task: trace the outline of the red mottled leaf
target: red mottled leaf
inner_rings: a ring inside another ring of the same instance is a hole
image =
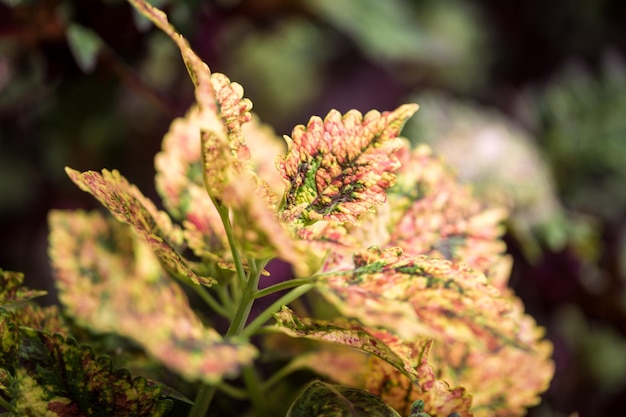
[[[418,338],[412,343],[405,342],[387,330],[364,327],[356,322],[342,319],[329,321],[298,318],[286,306],[276,316],[278,328],[289,335],[296,337],[303,337],[346,345],[373,355],[369,369],[351,369],[341,368],[330,374],[331,377],[339,372],[347,372],[360,375],[366,382],[366,386],[369,391],[381,396],[385,402],[398,410],[402,410],[410,406],[411,402],[417,399],[423,399],[427,405],[426,409],[436,411],[438,415],[446,415],[457,411],[462,417],[470,416],[467,412],[471,404],[471,396],[462,388],[450,388],[447,383],[436,378],[428,356],[433,340]],[[312,356],[317,362],[313,369],[329,369],[321,362],[325,360],[324,355],[317,354]],[[406,394],[419,394],[410,396]]]
[[[17,310],[13,311],[15,321],[18,325],[35,329],[53,334],[57,333],[65,335],[71,334],[58,306],[54,305],[43,307],[38,306],[34,304],[28,304]]]
[[[97,213],[68,212],[54,211],[50,214],[50,253],[59,291],[59,297],[69,313],[81,324],[100,332],[114,332],[134,340],[167,366],[187,379],[200,379],[212,384],[225,376],[237,374],[241,365],[250,363],[256,354],[256,349],[249,344],[223,339],[215,330],[205,327],[191,309],[184,293],[176,283],[164,275],[156,258],[147,246],[126,228],[113,220],[108,221]]]
[[[520,301],[508,291],[501,292],[489,284],[483,275],[472,270],[462,264],[455,264],[446,260],[406,256],[398,249],[390,249],[383,252],[374,249],[355,257],[354,271],[324,274],[320,282],[320,290],[345,316],[357,318],[368,326],[380,326],[391,330],[407,342],[421,335],[433,337],[439,341],[432,350],[436,375],[452,384],[462,386],[477,397],[475,404],[476,410],[492,410],[493,414],[483,411],[483,415],[504,415],[511,410],[521,410],[535,404],[540,393],[546,389],[554,371],[554,365],[550,359],[551,343],[541,340],[542,332],[530,317],[524,315]],[[395,382],[384,382],[385,387],[399,386],[401,392],[410,384],[391,372],[382,372]],[[397,394],[407,401],[404,407],[409,407],[412,400],[425,397]]]
[[[165,206],[172,216],[183,223],[183,231],[186,242],[196,255],[204,259],[209,258],[213,259],[228,256],[229,250],[225,231],[218,212],[205,187],[203,176],[200,139],[200,113],[197,107],[193,107],[183,118],[178,118],[172,123],[168,132],[163,139],[162,150],[155,156],[156,176],[156,186],[163,200]]]
[[[22,285],[23,283],[24,277],[23,273],[12,271],[6,271],[0,268],[0,306],[6,306],[30,300],[47,294],[46,291],[30,289]]]
[[[524,345],[516,336],[520,325],[511,314],[514,306],[510,300],[502,296],[498,290],[487,283],[485,277],[462,264],[455,264],[445,260],[403,255],[401,249],[393,248],[383,251],[373,248],[354,257],[355,270],[330,272],[321,276],[317,284],[322,294],[346,316],[356,318],[369,327],[386,327],[407,341],[419,336],[433,337],[449,342],[462,341],[474,341],[491,349],[497,349],[504,344]]]
[[[346,345],[377,356],[390,363],[395,367],[417,379],[419,377],[413,373],[413,368],[406,358],[393,351],[389,346],[366,330],[362,325],[355,321],[337,319],[332,321],[318,320],[297,317],[288,307],[284,306],[275,316],[278,328],[293,337],[303,337]]]
[[[546,390],[554,374],[554,364],[551,359],[552,351],[551,343],[542,339],[544,330],[538,327],[531,317],[523,315],[522,303],[517,299],[515,314],[521,324],[518,337],[533,349],[518,349],[513,346],[506,345],[496,352],[486,351],[465,343],[447,344],[436,344],[433,349],[433,358],[437,370],[441,377],[465,387],[473,393],[474,399],[472,411],[475,416],[488,417],[519,415],[524,415],[527,408],[540,403],[540,394]]]
[[[389,233],[387,242],[377,243],[392,246],[400,246],[407,255],[426,255],[469,264],[472,268],[485,274],[491,284],[501,290],[505,288],[510,273],[511,259],[505,253],[506,247],[501,238],[504,231],[502,223],[506,217],[506,210],[499,207],[487,207],[473,196],[468,186],[461,184],[446,166],[432,154],[428,146],[419,146],[411,152],[406,146],[397,154],[403,166],[398,172],[398,182],[388,193],[388,202],[390,209],[389,221],[386,227]]]
[[[364,116],[354,109],[343,116],[337,111],[331,111],[324,120],[318,117],[311,118],[307,126],[300,125],[293,130],[292,138],[287,138],[288,148],[286,156],[278,159],[278,167],[288,187],[281,216],[289,222],[298,224],[302,227],[319,220],[329,220],[340,222],[357,223],[362,214],[385,201],[385,190],[395,183],[394,171],[400,166],[394,154],[403,142],[397,137],[404,123],[417,109],[417,105],[404,105],[392,112],[371,111]]]
[[[250,151],[251,160],[254,170],[262,179],[266,181],[273,193],[278,196],[283,196],[285,189],[285,185],[276,165],[276,159],[285,154],[286,148],[286,144],[283,138],[277,135],[273,129],[268,125],[262,123],[258,116],[252,114],[252,118],[250,122],[243,125],[242,128],[245,139]]]
[[[211,197],[220,202],[224,187],[231,181],[233,176],[245,171],[254,176],[251,168],[249,151],[244,143],[242,125],[251,119],[250,111],[252,107],[250,100],[243,98],[243,88],[239,84],[231,82],[225,75],[211,72],[208,66],[200,59],[190,47],[186,39],[174,29],[163,12],[141,0],[129,0],[139,12],[149,19],[172,39],[179,48],[195,87],[195,93],[198,112],[196,122],[202,145],[201,152],[204,185]]]
[[[447,416],[456,412],[461,417],[473,417],[471,410],[472,397],[464,387],[451,388],[445,380],[437,379],[429,357],[429,353],[433,343],[432,340],[425,343],[421,341],[417,343],[403,343],[402,346],[410,351],[410,357],[414,360],[416,371],[423,378],[418,382],[414,381],[389,364],[375,357],[371,358],[366,378],[367,378],[366,386],[369,391],[379,396],[388,404],[405,415],[409,415],[415,400],[422,400],[425,404],[425,409],[433,415]]]
[[[169,271],[175,275],[185,277],[197,284],[209,286],[216,282],[213,278],[199,276],[188,267],[185,260],[179,255],[173,245],[180,243],[181,239],[180,230],[173,225],[167,213],[157,210],[154,204],[115,170],[111,172],[103,169],[102,174],[92,171],[81,173],[66,167],[69,177],[83,190],[93,195],[120,221],[129,225],[150,247]]]

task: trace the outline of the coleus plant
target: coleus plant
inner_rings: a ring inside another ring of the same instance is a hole
[[[50,214],[50,255],[64,315],[56,307],[40,308],[28,301],[42,293],[21,286],[22,275],[3,270],[0,303],[2,345],[0,385],[6,395],[1,399],[10,416],[159,416],[180,411],[191,417],[205,416],[215,404],[239,404],[234,409],[265,416],[281,413],[293,417],[318,416],[515,416],[538,402],[554,372],[549,341],[506,284],[511,264],[501,240],[503,210],[482,206],[424,145],[413,149],[399,134],[404,123],[418,108],[412,103],[389,112],[330,112],[325,118],[315,117],[293,130],[284,153],[280,140],[254,116],[241,86],[210,70],[168,22],[165,14],[142,0],[128,0],[178,45],[195,87],[195,103],[186,116],[174,121],[156,158],[156,183],[167,211],[162,211],[117,171],[83,172],[66,169],[71,180],[98,199],[112,213],[55,210]],[[292,266],[293,276],[276,282],[269,272],[271,259],[282,259]],[[176,377],[181,386],[170,387],[149,378],[155,363]],[[144,361],[123,360],[141,376],[131,377],[130,372],[113,364],[122,350]],[[102,356],[104,335],[113,335],[123,345]],[[293,376],[303,368],[315,375],[308,385]],[[196,398],[192,401],[179,392],[191,386]],[[202,305],[192,309],[191,295]]]

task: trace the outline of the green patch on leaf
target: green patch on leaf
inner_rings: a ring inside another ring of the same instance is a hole
[[[301,223],[305,226],[320,220],[328,220],[358,224],[360,215],[385,201],[385,190],[395,183],[394,172],[400,165],[395,153],[403,144],[397,137],[404,123],[417,109],[417,105],[404,105],[392,112],[371,111],[364,116],[354,110],[342,115],[333,109],[323,120],[318,117],[311,118],[307,126],[297,126],[288,140],[288,151],[285,157],[279,158],[278,167],[289,188],[286,192],[282,214],[283,218],[290,222]]]

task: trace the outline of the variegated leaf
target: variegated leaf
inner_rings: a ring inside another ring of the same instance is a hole
[[[387,221],[388,241],[379,243],[391,246],[400,246],[408,255],[423,255],[466,263],[476,270],[484,273],[491,284],[503,291],[510,275],[511,259],[505,254],[506,248],[501,238],[504,232],[503,223],[507,214],[505,209],[498,207],[487,207],[473,196],[468,186],[461,184],[446,166],[436,157],[432,155],[429,147],[422,145],[411,151],[405,145],[398,154],[402,167],[398,172],[398,182],[388,191],[388,203],[390,212]]]
[[[439,374],[446,380],[462,385],[472,392],[474,398],[472,411],[475,417],[502,417],[512,415],[524,415],[527,408],[540,403],[540,394],[547,389],[555,371],[555,366],[551,358],[553,348],[549,341],[543,339],[543,329],[539,328],[531,317],[523,315],[523,309],[520,301],[516,299],[516,308],[514,314],[521,324],[518,337],[526,342],[531,349],[519,349],[513,346],[506,345],[496,352],[486,351],[466,343],[444,344],[436,344],[433,349],[433,362]]]
[[[13,312],[15,321],[18,325],[31,328],[37,330],[44,331],[52,334],[57,333],[69,336],[70,332],[67,323],[66,323],[58,306],[56,305],[41,307],[33,303],[24,306],[14,311]]]
[[[421,336],[433,337],[447,342],[468,341],[495,351],[507,343],[522,347],[526,344],[517,337],[520,324],[512,314],[514,308],[513,303],[487,282],[484,276],[463,264],[455,264],[450,261],[419,256],[415,257],[404,255],[399,247],[382,251],[372,248],[354,257],[354,270],[330,272],[319,276],[318,287],[321,293],[347,317],[356,318],[369,327],[385,327],[406,340]]]
[[[276,214],[276,210],[266,204],[268,199],[267,195],[270,191],[266,188],[261,188],[250,178],[243,177],[226,187],[223,202],[231,208],[233,232],[242,252],[257,259],[269,259],[278,257],[288,262],[292,265],[297,276],[308,276],[313,273],[316,265],[315,259],[307,254],[307,249],[303,242],[295,239],[285,225],[280,222]]]
[[[80,346],[72,339],[65,339],[61,336],[22,327],[19,331],[19,342],[13,369],[14,373],[13,381],[9,387],[9,394],[12,398],[11,404],[16,415],[27,417],[56,416],[103,416],[123,417],[128,416],[155,417],[165,415],[171,407],[171,401],[163,398],[161,387],[149,384],[144,378],[132,379],[127,370],[113,370],[110,359],[106,357],[96,357],[88,346]]]
[[[12,271],[6,271],[0,268],[0,306],[5,306],[30,300],[34,298],[46,295],[46,291],[29,289],[29,288],[23,286],[24,277],[23,273]]]
[[[19,326],[14,317],[13,313],[2,308],[0,308],[0,369],[4,369],[7,373],[3,374],[0,384],[5,385],[10,384],[11,377],[10,372],[13,372],[14,368],[13,367],[20,343],[20,337]]]
[[[99,332],[114,332],[132,339],[173,370],[189,380],[200,379],[211,384],[228,375],[236,375],[241,366],[249,363],[256,355],[256,348],[246,343],[223,339],[215,330],[205,327],[191,309],[184,293],[176,283],[164,275],[158,261],[147,245],[124,226],[112,219],[108,221],[97,213],[69,212],[55,211],[50,214],[50,253],[59,291],[60,300],[77,322]]]
[[[184,259],[179,255],[174,246],[181,242],[182,235],[179,229],[173,225],[167,213],[158,210],[152,201],[147,198],[133,185],[129,184],[127,180],[116,170],[112,171],[103,170],[102,174],[92,171],[81,173],[66,167],[69,177],[83,190],[90,193],[99,201],[120,221],[129,225],[150,247],[169,271],[176,275],[185,277],[197,284],[209,286],[216,282],[213,278],[200,276],[190,269]]]
[[[417,338],[413,343],[408,343],[384,329],[363,327],[356,322],[340,319],[329,321],[299,318],[285,306],[276,316],[278,328],[294,337],[303,337],[345,345],[371,354],[370,367],[359,369],[339,369],[334,372],[347,372],[359,375],[358,379],[365,380],[365,386],[371,392],[381,396],[387,403],[398,410],[403,410],[410,405],[405,401],[420,399],[425,401],[429,410],[435,410],[443,416],[455,411],[465,417],[471,404],[471,397],[464,388],[450,388],[447,383],[436,378],[429,357],[432,341],[425,338]],[[313,369],[325,369],[329,367],[320,362],[326,358],[322,355],[318,354],[313,356],[317,362]],[[417,394],[410,397],[406,394]]]
[[[393,351],[389,346],[366,330],[362,325],[355,321],[338,319],[331,321],[302,318],[297,317],[288,307],[284,306],[275,316],[278,329],[294,337],[303,337],[345,345],[377,356],[390,363],[395,367],[406,373],[416,380],[420,377],[414,373],[413,366],[407,358]]]
[[[395,410],[387,405],[378,397],[366,391],[352,387],[340,385],[333,385],[320,381],[314,381],[305,387],[293,403],[287,413],[287,417],[401,417]]]
[[[275,163],[278,158],[285,154],[286,148],[286,144],[283,138],[277,135],[270,126],[263,123],[257,115],[253,114],[250,122],[242,125],[243,134],[250,151],[251,162],[256,173],[267,182],[272,192],[277,196],[283,196],[285,191],[285,185]]]
[[[242,125],[251,119],[250,111],[252,107],[251,101],[243,97],[243,88],[239,84],[231,82],[225,75],[211,72],[208,66],[195,54],[184,37],[178,33],[168,21],[164,13],[142,0],[129,0],[139,12],[150,20],[173,40],[179,48],[195,87],[195,94],[198,111],[197,125],[202,144],[201,153],[204,185],[213,200],[221,201],[224,187],[228,185],[233,178],[244,172],[256,178],[251,166],[249,151],[243,140]]]
[[[451,388],[446,381],[435,377],[435,372],[429,358],[429,354],[433,341],[431,340],[425,343],[421,341],[416,343],[401,343],[405,348],[409,348],[411,358],[415,361],[417,372],[423,377],[420,382],[416,383],[388,363],[375,357],[371,358],[366,378],[366,386],[369,391],[379,396],[388,404],[393,407],[404,415],[409,415],[417,399],[423,401],[426,410],[436,416],[449,416],[456,412],[459,417],[472,417],[473,415],[470,408],[472,404],[472,397],[465,387]]]
[[[182,222],[185,240],[196,255],[202,258],[214,258],[218,256],[227,256],[228,246],[226,235],[220,216],[204,185],[201,153],[200,134],[200,113],[198,107],[192,107],[184,117],[174,120],[163,140],[162,149],[155,157],[156,175],[156,186],[163,200],[164,205],[173,217]]]
[[[333,109],[323,120],[318,117],[311,118],[307,126],[299,125],[293,131],[291,139],[287,137],[288,149],[286,156],[278,159],[278,167],[287,185],[282,215],[284,219],[300,228],[320,220],[328,220],[341,223],[346,222],[357,224],[361,215],[385,201],[385,190],[395,183],[394,171],[399,167],[399,161],[394,154],[403,143],[397,137],[404,123],[417,109],[417,105],[404,105],[392,112],[371,111],[364,116],[355,109],[343,115]]]

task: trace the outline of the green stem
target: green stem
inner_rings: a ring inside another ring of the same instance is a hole
[[[211,197],[223,223],[235,266],[238,282],[245,283],[246,276],[240,254],[235,245],[235,241],[229,217],[229,209]],[[194,404],[188,417],[205,417],[213,397],[215,393],[216,387],[204,383],[199,390]],[[249,296],[246,298],[244,294],[236,311],[227,333],[227,336],[232,336],[238,334],[242,329],[249,314],[254,298]],[[258,275],[256,279],[250,279],[246,286],[244,293],[251,293],[255,290],[258,283]],[[203,175],[206,175],[206,170],[203,170]],[[205,178],[205,184],[207,183]]]
[[[195,284],[192,288],[212,310],[224,317],[230,317],[229,311],[221,304],[203,287]]]
[[[266,407],[266,401],[260,389],[261,385],[255,369],[253,365],[249,365],[242,369],[242,374],[246,388],[249,394],[249,397],[257,417],[263,417],[267,416]]]
[[[11,405],[4,397],[0,396],[0,407],[4,408],[6,411],[14,413],[13,407]]]
[[[262,326],[284,305],[286,305],[300,297],[314,287],[314,285],[309,283],[310,284],[305,284],[295,288],[291,291],[281,297],[261,313],[238,334],[244,337],[250,337]]]
[[[250,268],[250,277],[241,295],[241,299],[232,321],[226,333],[226,336],[231,336],[240,335],[245,325],[255,299],[254,294],[256,291],[260,277],[260,272],[262,268],[257,268],[256,262],[252,261],[249,266]]]
[[[249,393],[244,390],[233,386],[224,382],[221,382],[215,387],[219,390],[225,393],[231,397],[236,399],[243,400],[249,398]]]
[[[205,417],[207,411],[209,407],[216,390],[215,386],[203,384],[200,388],[197,394],[195,399],[194,404],[188,416],[189,417]]]
[[[229,281],[229,285],[226,288],[226,293],[231,301],[231,304],[234,306],[238,305],[241,301],[242,285],[238,276],[236,278]],[[243,282],[247,282],[247,279]]]
[[[270,376],[269,378],[264,381],[260,388],[261,391],[263,392],[267,391],[277,383],[298,369],[299,368],[292,367],[290,363],[281,368]]]
[[[238,278],[241,288],[245,287],[246,279],[246,275],[240,254],[236,247],[236,243],[230,221],[228,207],[222,206],[215,201],[214,201],[223,224],[235,266],[237,278]]]
[[[280,291],[307,284],[312,283],[313,279],[311,278],[303,278],[299,279],[294,279],[278,283],[263,289],[255,292],[254,295],[255,298],[261,298],[274,293]]]

